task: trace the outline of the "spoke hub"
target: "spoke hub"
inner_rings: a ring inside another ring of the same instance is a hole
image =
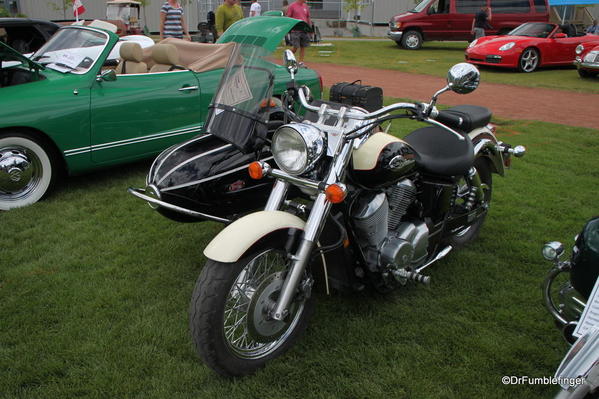
[[[272,274],[264,279],[253,295],[249,307],[247,324],[248,332],[251,337],[259,342],[270,342],[275,340],[281,336],[287,329],[293,317],[289,317],[283,321],[275,320],[269,315],[275,304],[284,281],[283,274],[279,272]],[[291,314],[295,313],[292,310]]]

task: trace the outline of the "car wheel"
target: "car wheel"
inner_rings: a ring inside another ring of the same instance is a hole
[[[404,33],[401,39],[401,44],[403,48],[411,50],[416,50],[422,47],[423,38],[420,32],[411,30]]]
[[[598,75],[598,73],[594,72],[590,72],[586,70],[582,69],[578,69],[578,73],[581,78],[591,78]]]
[[[30,205],[38,201],[46,194],[53,184],[57,172],[54,158],[42,141],[28,134],[16,132],[0,134],[0,211]]]
[[[540,55],[538,51],[534,48],[526,48],[522,53],[519,59],[519,70],[522,72],[528,73],[532,72],[537,69],[540,59]]]

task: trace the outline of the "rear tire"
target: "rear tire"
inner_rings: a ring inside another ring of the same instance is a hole
[[[422,47],[423,38],[421,33],[414,30],[410,30],[403,33],[401,40],[401,44],[403,48],[410,50],[416,50]]]
[[[285,321],[279,322],[268,318],[265,313],[276,299],[289,264],[284,251],[284,243],[280,242],[274,247],[254,251],[235,263],[224,263],[208,260],[199,277],[193,293],[190,308],[190,330],[197,352],[204,362],[216,372],[226,377],[241,376],[251,374],[290,348],[306,328],[314,307],[314,300],[313,296],[292,302],[290,314]]]
[[[456,232],[446,239],[446,243],[455,248],[463,247],[465,246],[477,238],[484,223],[487,213],[485,213],[477,220],[472,224]],[[478,158],[474,164],[475,169],[476,169],[482,183],[486,185],[486,188],[483,188],[484,194],[483,204],[478,206],[489,206],[492,198],[492,177],[488,163],[484,158]]]

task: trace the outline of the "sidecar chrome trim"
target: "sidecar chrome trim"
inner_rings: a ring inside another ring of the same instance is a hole
[[[178,164],[172,168],[166,173],[162,177],[155,185],[160,185],[165,179],[182,166],[194,161],[198,159],[211,154],[232,146],[232,144],[227,144],[216,148],[199,154],[184,161]]]
[[[207,178],[186,183],[162,189],[161,191],[163,192],[175,190],[181,188],[187,187],[193,185],[199,184],[233,173],[243,169],[247,169],[250,164],[246,164],[246,165],[233,169],[227,171],[220,174],[214,175]],[[259,160],[262,161],[268,161],[274,158],[272,156]]]
[[[556,305],[553,300],[551,296],[551,288],[555,277],[564,271],[561,267],[557,266],[552,268],[546,278],[543,284],[543,290],[544,304],[546,308],[556,321],[559,322],[562,326],[567,324],[569,322],[563,316],[561,311]]]
[[[174,146],[170,152],[163,157],[159,165],[156,166],[156,170],[160,169],[162,165],[174,152],[191,143],[193,143],[212,136],[213,135],[208,133],[192,139],[188,141],[181,143],[178,145]],[[155,162],[153,162],[149,172],[149,176],[153,176],[153,172],[155,168]]]
[[[167,209],[203,220],[208,220],[228,224],[232,222],[231,220],[210,215],[198,212],[174,205],[147,195],[145,194],[145,190],[129,187],[127,191],[134,196],[141,199],[146,201],[156,206],[163,207]]]

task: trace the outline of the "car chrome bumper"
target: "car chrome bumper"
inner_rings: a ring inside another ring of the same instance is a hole
[[[599,63],[591,63],[579,61],[574,61],[574,65],[579,69],[583,69],[598,70],[599,72]]]
[[[389,30],[387,33],[388,38],[389,38],[397,42],[399,42],[400,41],[403,34],[403,32],[401,31],[393,31]]]

